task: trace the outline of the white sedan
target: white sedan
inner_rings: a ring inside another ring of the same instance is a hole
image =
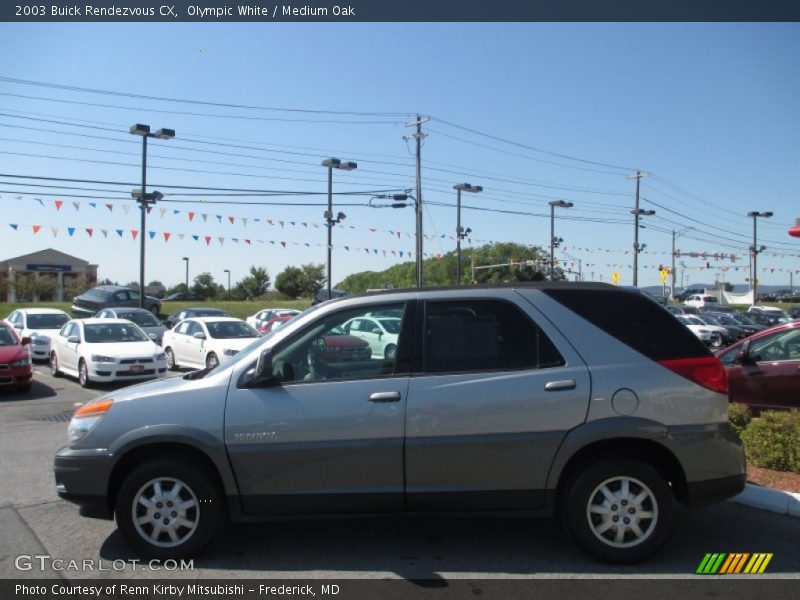
[[[367,316],[352,319],[344,324],[343,328],[347,334],[363,339],[370,345],[373,358],[395,359],[397,349],[398,339],[401,323],[401,319],[397,317],[371,317]]]
[[[52,340],[71,317],[62,310],[47,308],[31,308],[29,309],[19,309],[12,312],[6,320],[12,325],[20,338],[25,337],[31,338],[31,343],[28,347],[32,360],[49,360]]]
[[[183,320],[175,327],[164,334],[162,344],[167,357],[168,368],[173,369],[178,367],[201,368],[213,368],[225,359],[234,355],[262,335],[243,320],[229,317],[198,317]]]
[[[124,319],[90,318],[71,320],[63,327],[53,341],[50,357],[51,374],[56,377],[66,374],[77,377],[84,388],[95,382],[106,382],[148,379],[165,376],[167,369],[166,356],[162,349],[135,324]]]
[[[299,314],[300,310],[279,308],[274,308],[272,309],[264,309],[246,318],[246,322],[253,327],[257,329],[276,317],[280,316],[289,315],[293,316]]]

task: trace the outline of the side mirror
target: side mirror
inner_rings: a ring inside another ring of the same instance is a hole
[[[74,344],[80,343],[80,337],[78,336],[73,335],[68,338],[68,343],[76,343]]]
[[[21,323],[17,323],[12,326],[16,329],[23,329],[23,325]]]
[[[21,338],[21,345],[26,346],[24,345],[29,345],[31,342],[31,338],[26,336]]]
[[[149,338],[150,339],[154,341],[157,340],[157,335],[153,333],[148,333],[150,334],[147,334]]]
[[[270,385],[277,385],[280,381],[274,376],[270,348],[262,351],[253,370],[250,373],[249,380],[246,387],[266,387]]]
[[[192,336],[196,339],[202,340],[206,339],[206,335],[202,332],[197,332]]]

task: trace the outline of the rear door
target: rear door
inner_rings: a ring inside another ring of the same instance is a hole
[[[459,510],[534,509],[544,505],[546,480],[553,457],[567,432],[585,420],[590,392],[589,369],[554,328],[531,306],[520,306],[509,292],[504,298],[482,296],[476,291],[474,300],[430,299],[423,304],[420,319],[421,369],[410,378],[406,431],[406,493],[410,510]]]

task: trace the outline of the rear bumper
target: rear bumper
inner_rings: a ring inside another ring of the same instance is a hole
[[[694,508],[705,506],[728,499],[739,494],[744,490],[746,483],[746,474],[743,474],[717,479],[696,482],[687,484],[687,503],[689,507]]]
[[[71,310],[71,316],[74,318],[86,318],[94,316],[100,309],[87,308],[74,305],[72,305]]]
[[[65,446],[57,452],[54,462],[54,470],[57,494],[61,498],[80,506],[83,515],[101,518],[111,518],[112,512],[108,495],[108,479],[110,472],[110,456],[103,450],[75,450]]]

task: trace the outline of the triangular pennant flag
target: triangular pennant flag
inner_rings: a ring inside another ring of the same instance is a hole
[[[92,208],[96,208],[97,207],[97,203],[95,202],[89,202],[89,204]]]
[[[238,238],[231,238],[234,243],[238,243],[239,242]]]
[[[302,222],[302,225],[306,228],[308,227],[308,223],[306,222]]]
[[[139,232],[138,230],[131,230],[131,233],[133,240],[136,240],[137,236]]]
[[[245,241],[245,243],[249,245],[250,243],[251,245],[251,240],[247,239],[243,240]]]
[[[122,237],[123,233],[123,230],[121,229],[115,229],[116,232],[119,237]]]
[[[155,237],[156,233],[155,231],[148,231],[148,234],[151,240],[152,239]]]
[[[109,230],[104,229],[100,229],[101,232],[105,239],[106,237],[107,239],[108,231]]]
[[[267,222],[271,225],[273,225],[274,224],[272,219],[266,219]]]
[[[289,223],[293,226],[297,225],[296,224],[296,222],[294,221],[289,221]]]
[[[284,228],[284,221],[279,221],[280,226],[283,228]]]
[[[72,204],[74,207],[77,212],[80,208],[80,202],[76,201],[73,201]]]
[[[221,223],[222,217],[222,215],[215,215],[218,220],[219,223]]]
[[[211,236],[206,235],[204,239],[205,239],[207,245],[209,245],[212,238],[211,237]]]
[[[279,243],[282,245],[285,249],[286,247],[286,242],[283,241]]]
[[[93,228],[87,228],[85,229],[90,238],[93,236]]]
[[[63,201],[61,200],[55,200],[54,203],[56,207],[57,210],[61,210],[60,209],[63,204]]]
[[[349,246],[344,246],[344,249],[348,251],[350,250]]]
[[[222,244],[223,246],[225,238],[223,237],[218,237],[218,240],[221,246]]]
[[[151,206],[147,206],[146,209],[148,216],[151,212],[153,207]]]
[[[185,238],[185,234],[180,233],[182,234],[177,234],[180,240],[183,240]]]
[[[44,204],[43,200],[39,198],[37,198],[33,199],[40,203],[40,205],[44,206]]]
[[[160,215],[160,217],[163,218],[168,209],[165,208],[161,208],[159,209]]]
[[[73,236],[76,229],[75,227],[68,227],[68,233],[71,238]]]
[[[54,237],[56,237],[59,231],[59,227],[51,227],[51,231],[52,231]]]
[[[123,204],[122,207],[123,210],[126,215],[127,215],[130,209],[130,206],[127,204]]]
[[[197,235],[192,235],[192,237],[194,241],[198,241],[199,240],[199,236]]]
[[[235,217],[229,215],[228,219],[232,225],[233,223],[234,225]]]
[[[34,235],[35,234],[36,234],[40,231],[41,227],[40,225],[33,225],[32,227]]]
[[[248,218],[243,218],[241,219],[243,223],[243,224],[245,227],[247,226]]]
[[[180,214],[181,211],[177,209],[173,209],[173,214],[176,215]]]
[[[206,222],[208,217],[208,215],[204,213],[204,214],[201,215],[204,222]]]
[[[108,209],[109,211],[113,212],[113,204],[111,203],[106,203],[105,205]]]
[[[190,222],[192,221],[196,213],[191,211],[188,212],[188,217]]]
[[[163,235],[165,242],[168,242],[169,239],[171,235],[172,234],[168,232],[164,232]]]

